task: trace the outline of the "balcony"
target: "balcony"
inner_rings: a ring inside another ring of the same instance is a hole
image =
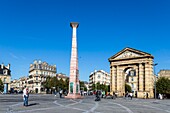
[[[31,80],[27,82],[29,83],[27,84],[32,84],[33,82],[33,80]]]
[[[34,84],[36,81],[38,83],[42,80],[33,80]]]

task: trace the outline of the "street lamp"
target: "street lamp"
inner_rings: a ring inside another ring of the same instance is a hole
[[[155,66],[159,64],[158,63],[154,63],[156,64],[153,64],[154,68],[154,77],[155,77],[154,81],[155,93],[154,91],[155,95],[155,100],[156,98],[156,75]]]

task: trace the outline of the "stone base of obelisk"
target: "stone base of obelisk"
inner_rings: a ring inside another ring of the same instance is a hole
[[[70,93],[66,96],[65,97],[65,98],[72,99],[82,99],[84,97],[79,94]]]

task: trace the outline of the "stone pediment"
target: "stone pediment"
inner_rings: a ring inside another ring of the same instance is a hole
[[[135,57],[139,57],[143,55],[139,54],[129,51],[126,51],[116,57],[115,58],[115,59],[126,58]]]
[[[110,60],[125,59],[134,58],[147,57],[145,56],[153,57],[151,54],[144,52],[131,48],[126,48],[116,54],[110,58],[108,59]]]

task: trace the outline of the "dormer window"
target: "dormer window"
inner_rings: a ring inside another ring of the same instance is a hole
[[[3,70],[3,74],[6,75],[7,75],[7,70]]]

